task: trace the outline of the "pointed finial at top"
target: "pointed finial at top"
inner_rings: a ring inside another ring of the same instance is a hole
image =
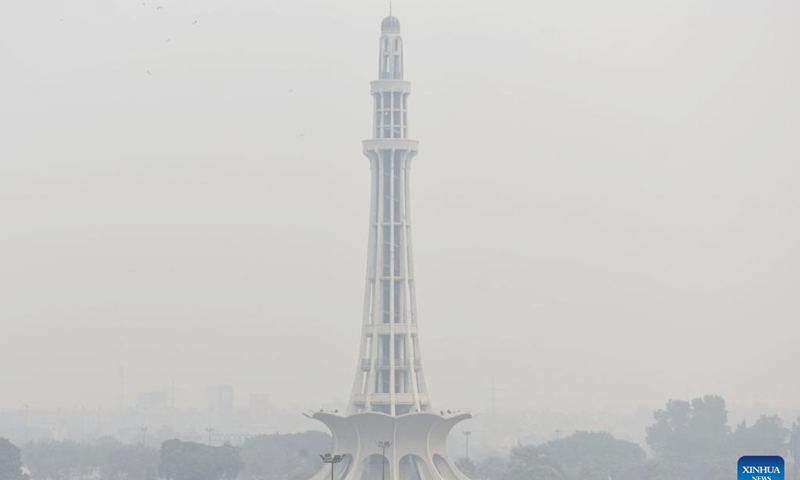
[[[389,1],[390,11],[390,18],[392,15],[392,0]]]

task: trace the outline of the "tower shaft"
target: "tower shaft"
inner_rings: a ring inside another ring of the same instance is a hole
[[[373,138],[364,141],[364,152],[371,165],[371,206],[369,220],[369,239],[361,346],[352,393],[347,413],[318,411],[308,416],[324,423],[330,429],[333,440],[333,455],[341,459],[335,468],[322,468],[311,480],[445,480],[468,480],[449,459],[446,444],[448,434],[456,424],[472,417],[469,413],[442,411],[439,415],[431,411],[420,354],[415,294],[410,207],[410,167],[418,149],[418,143],[408,138],[408,99],[411,84],[403,79],[403,46],[398,18],[391,15],[383,20],[379,54],[379,79],[370,84],[374,105]]]
[[[408,139],[408,100],[411,84],[403,79],[403,42],[396,19],[390,16],[383,22],[379,50],[379,79],[370,83],[374,103],[373,139],[364,140],[364,152],[371,165],[371,200],[368,254],[361,347],[348,413],[381,412],[392,415],[430,411],[430,406],[421,363],[416,310],[411,228],[409,184],[411,161],[418,151],[418,142]]]

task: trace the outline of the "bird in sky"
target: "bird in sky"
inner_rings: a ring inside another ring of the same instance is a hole
[[[165,41],[165,43],[169,43],[170,39],[168,37]]]
[[[159,9],[163,9],[163,6],[159,6],[158,5],[157,10]]]
[[[196,20],[194,21],[193,21],[192,25],[195,25],[199,22]]]
[[[300,137],[304,137],[305,136],[305,132],[304,132],[300,134]]]
[[[289,90],[288,91],[289,94],[293,93],[293,90],[291,89]]]
[[[148,75],[152,75],[152,74],[148,69],[146,72]]]

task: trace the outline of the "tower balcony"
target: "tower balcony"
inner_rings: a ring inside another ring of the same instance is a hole
[[[371,94],[391,92],[389,93],[398,93],[411,94],[411,82],[405,80],[389,79],[384,79],[382,80],[376,80],[371,82]]]
[[[405,358],[400,359],[398,358],[394,359],[386,358],[377,358],[377,364],[378,368],[387,369],[394,365],[395,368],[407,368],[411,365],[409,359]]]
[[[363,141],[363,149],[365,154],[375,151],[386,150],[406,150],[412,152],[418,152],[419,141],[402,138],[384,138],[378,139],[375,138]]]
[[[397,369],[408,369],[413,365],[416,370],[422,368],[422,364],[421,359],[414,359],[413,363],[409,358],[395,359],[393,360],[389,358],[378,358],[376,361],[376,367],[383,370],[391,368],[393,366]],[[361,371],[369,371],[372,367],[372,359],[368,358],[361,359]]]
[[[407,276],[384,276],[382,275],[377,278],[382,281],[394,281],[398,283],[407,281]],[[374,281],[376,277],[374,276],[370,276],[370,281]]]
[[[392,404],[392,393],[374,393],[370,395],[370,403],[376,405]],[[394,393],[394,404],[415,404],[415,394],[411,393]],[[363,394],[354,396],[353,401],[357,406],[362,407],[366,404],[367,395]],[[421,405],[425,406],[429,406],[429,400],[427,394],[420,393],[417,396]]]
[[[393,333],[396,335],[404,335],[409,334],[414,335],[418,334],[418,325],[409,323],[380,323],[376,324],[366,324],[366,326],[373,327],[376,334],[387,335]]]

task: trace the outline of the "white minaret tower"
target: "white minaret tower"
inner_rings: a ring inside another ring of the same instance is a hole
[[[322,411],[307,415],[326,423],[333,435],[333,456],[324,459],[334,467],[326,466],[311,480],[469,480],[449,461],[445,441],[454,425],[472,416],[468,413],[448,412],[432,413],[422,369],[418,336],[411,234],[409,184],[411,160],[417,154],[418,142],[408,139],[408,99],[411,84],[403,79],[403,42],[398,19],[391,15],[382,21],[379,49],[379,79],[371,83],[374,108],[373,138],[363,142],[365,154],[370,161],[372,178],[369,244],[361,346],[351,398],[346,415]]]
[[[352,414],[371,411],[397,415],[413,412],[428,412],[430,406],[421,365],[416,314],[410,215],[409,178],[411,161],[417,152],[418,142],[408,139],[408,98],[410,94],[410,82],[403,80],[403,43],[398,19],[391,15],[383,20],[379,48],[379,80],[371,82],[371,91],[374,101],[374,119],[373,138],[363,142],[365,154],[370,162],[372,179],[368,261],[360,355],[348,412]]]

